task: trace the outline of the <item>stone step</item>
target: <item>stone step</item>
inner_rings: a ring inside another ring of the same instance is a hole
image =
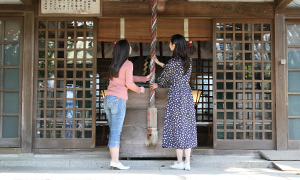
[[[259,151],[260,155],[265,159],[272,161],[300,161],[300,150],[280,150],[282,151],[274,150],[263,150]]]
[[[300,161],[273,161],[273,167],[282,171],[295,171],[300,172]]]
[[[73,155],[58,155],[54,154],[40,155],[23,155],[19,154],[18,156],[8,156],[0,155],[0,167],[51,167],[78,168],[82,167],[89,168],[108,168],[110,160],[109,157],[100,157],[96,155],[83,155],[78,154],[77,156]],[[228,156],[224,155],[220,156],[210,155],[193,155],[191,158],[191,166],[196,167],[224,168],[230,167],[231,168],[265,168],[272,167],[272,162],[266,160],[258,159],[253,156],[234,156],[230,155]],[[131,159],[129,160],[120,160],[125,165],[133,167],[131,168],[138,167],[161,168],[168,167],[177,160],[159,159]]]

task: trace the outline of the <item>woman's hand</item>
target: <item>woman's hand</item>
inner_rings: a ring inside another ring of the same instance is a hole
[[[150,74],[145,77],[147,77],[147,81],[149,81],[151,78],[153,74],[153,72],[150,73]]]
[[[153,90],[157,88],[158,88],[158,87],[157,83],[150,83],[150,87],[152,91]]]
[[[144,93],[145,91],[145,89],[142,85],[141,87],[141,93]]]
[[[157,64],[162,67],[164,66],[164,63],[162,63],[158,60],[156,56],[154,56],[153,59],[155,62]]]

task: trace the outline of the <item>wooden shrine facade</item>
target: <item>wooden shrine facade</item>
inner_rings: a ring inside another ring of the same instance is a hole
[[[102,94],[98,90],[101,84],[99,65],[103,65],[105,70],[107,58],[100,63],[102,57],[98,57],[99,52],[105,51],[98,44],[118,41],[121,36],[130,42],[139,44],[151,42],[151,12],[148,1],[113,1],[105,0],[99,1],[101,6],[99,14],[41,14],[40,7],[41,0],[23,0],[18,4],[0,4],[0,11],[0,135],[0,153],[12,150],[17,153],[29,153],[43,149],[92,149],[96,147],[96,126]],[[196,64],[202,62],[201,56],[195,56],[195,69],[202,67],[201,74],[195,70],[195,88],[200,90],[205,84],[197,80],[207,77],[211,94],[207,96],[209,109],[213,116],[212,141],[211,148],[220,149],[273,149],[282,150],[300,148],[300,134],[294,130],[300,126],[300,115],[294,107],[299,106],[297,99],[300,93],[295,83],[300,69],[297,65],[299,54],[300,43],[293,40],[300,28],[300,15],[299,7],[288,7],[292,0],[277,0],[264,2],[227,2],[167,1],[163,12],[158,12],[157,31],[157,39],[160,43],[169,41],[170,36],[177,33],[185,35],[200,49],[201,42],[211,42],[211,58],[205,60],[205,64]],[[207,67],[207,74],[203,73]],[[10,102],[7,97],[12,97]]]

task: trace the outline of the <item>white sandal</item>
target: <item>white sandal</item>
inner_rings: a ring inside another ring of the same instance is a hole
[[[190,162],[184,164],[184,169],[188,171],[192,170],[191,169],[190,164]]]
[[[125,166],[120,163],[121,162],[117,163],[116,163],[112,161],[110,161],[110,164],[111,170],[117,169],[120,170],[126,170],[130,169],[130,166]]]
[[[183,170],[184,168],[184,163],[182,162],[178,164],[178,162],[175,162],[174,164],[169,167],[173,169],[178,169]]]

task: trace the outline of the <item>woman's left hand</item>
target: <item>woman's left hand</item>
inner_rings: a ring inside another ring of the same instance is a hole
[[[151,73],[150,74],[145,77],[147,77],[147,81],[149,81],[151,78],[153,74],[153,72]]]
[[[150,87],[152,91],[153,90],[157,88],[158,87],[157,83],[150,83]]]
[[[155,62],[157,64],[162,67],[164,66],[164,63],[160,62],[157,58],[158,57],[154,56],[153,59]]]

